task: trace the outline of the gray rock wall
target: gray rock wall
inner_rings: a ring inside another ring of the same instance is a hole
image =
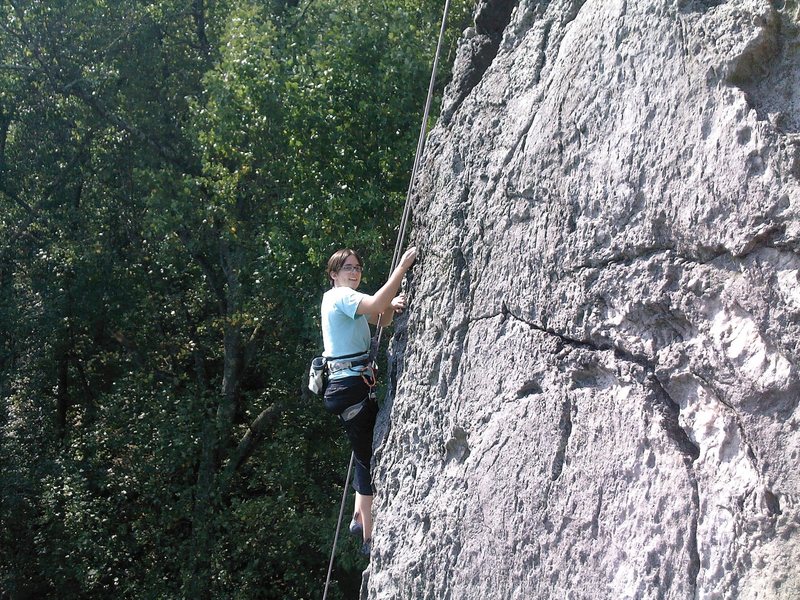
[[[376,442],[376,527],[372,560],[361,594],[372,599],[699,598],[800,598],[799,346],[800,342],[800,8],[797,1],[561,0],[552,2],[487,0],[478,7],[475,27],[465,32],[440,120],[429,139],[414,211],[412,238],[422,252],[411,283],[412,304],[393,341],[393,394],[384,406]]]

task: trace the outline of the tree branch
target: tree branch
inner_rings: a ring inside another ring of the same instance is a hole
[[[24,65],[0,64],[0,71],[7,71],[18,72],[33,73],[38,71],[32,67]],[[5,28],[2,29],[6,30]]]
[[[300,23],[305,17],[307,12],[315,0],[308,0],[305,7],[303,8],[302,13],[298,17],[288,28],[289,32],[295,30]],[[289,5],[295,7],[299,5],[299,0],[291,0],[286,3]]]
[[[260,321],[253,330],[250,336],[244,346],[244,354],[242,366],[243,371],[247,370],[255,354],[256,345],[261,333],[263,321]]]
[[[85,80],[72,81],[60,91],[65,94],[75,97],[91,108],[104,120],[118,128],[128,133],[136,139],[152,148],[163,159],[177,168],[182,172],[194,176],[200,176],[198,169],[182,160],[176,151],[166,145],[160,143],[135,126],[129,123],[106,107],[98,98],[87,91],[82,84]]]
[[[219,489],[221,494],[225,493],[233,477],[239,469],[252,455],[262,441],[267,430],[272,427],[286,409],[287,402],[283,401],[269,406],[261,412],[251,424],[227,462],[219,478]]]
[[[3,185],[0,189],[0,193],[4,194],[10,199],[21,207],[30,215],[35,215],[37,211],[26,201],[20,197],[15,193],[13,191],[9,190]]]
[[[56,61],[48,61],[41,50],[47,46],[26,25],[24,12],[14,0],[9,0],[14,9],[22,32],[14,31],[0,23],[0,28],[14,37],[31,52],[46,77],[57,93],[78,99],[90,108],[102,119],[153,149],[161,158],[184,173],[195,176],[200,174],[199,168],[183,160],[180,152],[169,146],[158,141],[108,108],[99,97],[86,87],[86,78],[72,76],[68,83],[63,83],[61,73],[81,74],[82,70],[79,65],[72,65],[68,68],[59,67]],[[58,55],[53,49],[53,57]],[[63,55],[57,57],[63,59]]]
[[[192,248],[192,235],[186,227],[178,227],[176,232],[191,258],[198,264],[208,280],[212,291],[217,301],[220,315],[226,315],[226,299],[222,282],[205,256],[193,249]]]

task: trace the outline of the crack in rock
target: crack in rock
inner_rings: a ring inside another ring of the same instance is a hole
[[[562,412],[559,423],[560,438],[556,452],[551,467],[551,472],[550,476],[551,480],[555,480],[559,478],[562,472],[565,459],[566,451],[572,431],[572,414],[573,407],[568,397],[564,402],[562,408]]]

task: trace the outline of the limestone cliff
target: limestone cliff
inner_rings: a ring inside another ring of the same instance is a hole
[[[602,0],[482,1],[473,26],[464,35],[439,122],[430,136],[415,201],[412,240],[422,252],[411,283],[411,308],[393,340],[393,394],[385,404],[376,438],[376,527],[372,560],[361,594],[371,599],[702,598],[799,598],[800,594],[799,350],[800,346],[800,7],[796,1]]]

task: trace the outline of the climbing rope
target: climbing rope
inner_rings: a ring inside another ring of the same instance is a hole
[[[354,460],[354,455],[351,453],[350,459],[347,472],[345,485],[343,491],[342,499],[339,512],[334,540],[329,563],[324,591],[323,600],[326,600],[328,591],[335,554],[341,524],[344,511],[347,493],[347,489],[349,481]]]
[[[432,68],[430,81],[419,134],[415,157],[397,238],[389,273],[391,274],[397,266],[399,262],[404,241],[411,205],[411,199],[418,172],[420,167],[427,136],[427,126],[440,54],[442,48],[448,13],[450,6],[450,0],[445,1],[439,35]],[[379,316],[376,327],[377,346],[379,346],[383,329]]]
[[[411,199],[427,136],[427,126],[440,54],[443,42],[450,5],[450,0],[445,1],[439,35],[433,63],[426,101],[423,114],[415,157],[408,189],[391,265],[389,272],[391,274],[398,265],[400,257],[400,252],[403,246],[410,210]],[[354,457],[351,452],[341,503],[329,564],[323,596],[323,600],[326,600],[331,577],[332,568],[340,530]],[[379,315],[376,327],[375,342],[372,346],[373,360],[380,344],[383,329]]]

